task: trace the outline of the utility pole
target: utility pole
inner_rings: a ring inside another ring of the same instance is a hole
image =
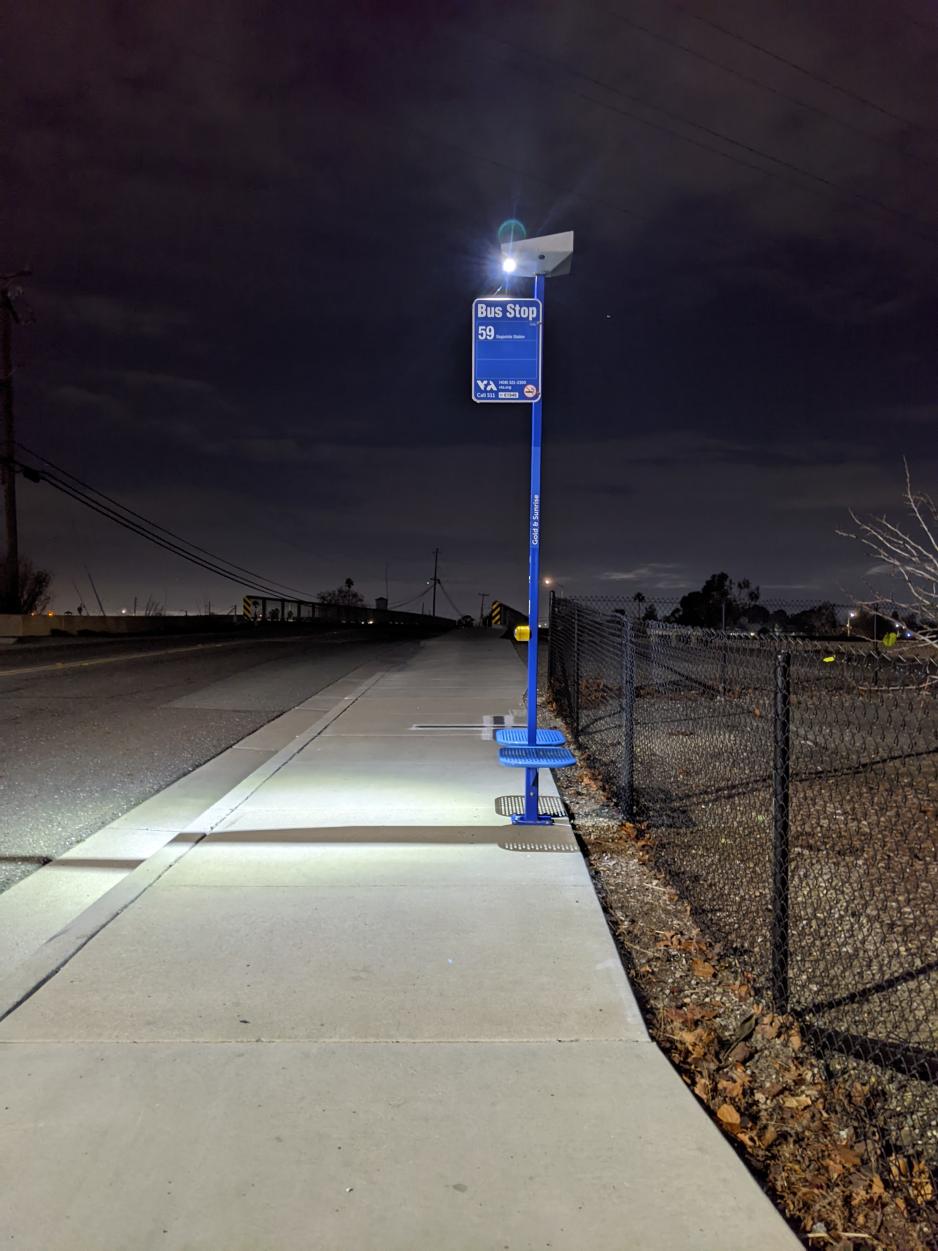
[[[481,627],[484,622],[484,606],[485,600],[488,596],[488,593],[480,593],[480,614],[479,621]]]
[[[73,586],[78,596],[79,603],[78,606],[78,614],[81,615],[87,611],[83,595],[76,581],[73,580]]]
[[[5,548],[0,589],[0,611],[16,613],[20,610],[19,562],[15,469],[15,440],[13,394],[12,326],[20,321],[13,300],[22,293],[20,287],[13,285],[15,279],[28,275],[28,269],[0,276],[0,385],[2,389],[2,451],[0,455],[0,466],[4,498],[4,522]]]
[[[85,566],[87,576],[93,592],[97,601],[101,616],[106,616],[106,614],[104,606],[95,584],[91,573],[87,566]]]
[[[439,582],[438,575],[438,560],[440,552],[440,548],[434,548],[434,570],[432,582],[433,587],[432,600],[432,615],[436,617],[436,603],[437,587]]]

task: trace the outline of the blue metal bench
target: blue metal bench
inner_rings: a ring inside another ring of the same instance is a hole
[[[576,758],[566,747],[550,746],[504,746],[499,749],[499,762],[502,766],[531,769],[567,767],[576,764]]]
[[[494,736],[496,742],[501,745],[522,746],[528,745],[527,735],[528,731],[526,727],[514,727],[497,729]],[[536,745],[541,746],[553,746],[562,745],[566,742],[563,733],[557,729],[547,728],[537,728],[536,733]]]

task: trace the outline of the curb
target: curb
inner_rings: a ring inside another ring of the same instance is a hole
[[[84,946],[131,905],[183,857],[233,813],[262,785],[337,719],[387,673],[383,669],[360,684],[351,695],[344,696],[320,718],[261,764],[239,784],[193,819],[182,831],[93,903],[0,981],[0,1022],[7,1018],[57,974]]]

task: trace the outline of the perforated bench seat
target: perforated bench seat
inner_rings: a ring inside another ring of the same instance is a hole
[[[497,729],[494,736],[496,742],[502,745],[527,746],[527,729],[523,727]],[[536,732],[536,745],[541,746],[552,746],[563,745],[565,741],[564,735],[560,730],[549,728],[538,728]]]
[[[529,768],[557,768],[575,765],[577,760],[567,748],[555,746],[529,746],[502,746],[499,751],[499,763],[506,767]]]

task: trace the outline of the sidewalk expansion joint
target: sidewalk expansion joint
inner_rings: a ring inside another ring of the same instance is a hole
[[[259,766],[240,783],[186,826],[169,842],[131,872],[0,981],[0,1023],[15,1012],[50,981],[95,937],[118,917],[171,868],[241,806],[256,790],[332,724],[389,671],[381,670],[362,683],[352,694],[341,699],[309,728]]]

